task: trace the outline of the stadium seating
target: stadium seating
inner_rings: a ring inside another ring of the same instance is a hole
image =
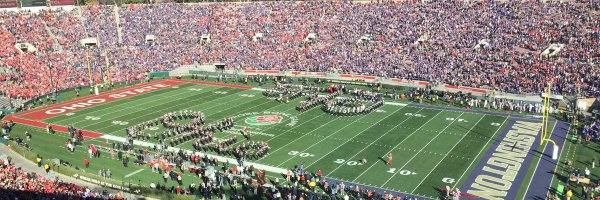
[[[554,92],[570,95],[600,96],[600,72],[598,67],[600,55],[600,20],[597,14],[586,14],[587,4],[573,3],[558,3],[546,4],[527,2],[483,2],[473,3],[443,2],[423,4],[408,2],[368,3],[334,2],[262,2],[256,3],[166,4],[83,7],[79,10],[20,14],[7,11],[0,11],[4,26],[0,26],[0,66],[9,68],[9,73],[0,77],[2,93],[15,98],[31,98],[89,82],[87,74],[87,61],[91,60],[91,69],[96,72],[102,71],[108,63],[112,68],[110,77],[115,81],[141,79],[143,72],[170,70],[180,65],[216,61],[225,61],[230,69],[264,69],[337,72],[423,80],[523,94],[540,93],[548,77],[554,77]],[[21,54],[13,46],[16,41],[34,44],[38,52]],[[80,46],[79,40],[98,36],[99,46],[90,49]],[[106,78],[106,74],[94,73],[92,81],[100,82]],[[154,42],[145,41],[150,34],[156,38]],[[203,35],[211,39],[201,43]]]
[[[3,160],[0,160],[0,192],[2,195],[1,199],[124,199],[119,195],[100,194],[74,184],[48,178],[34,173],[30,173],[12,164],[5,163]]]

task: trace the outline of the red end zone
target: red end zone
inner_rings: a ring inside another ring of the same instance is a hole
[[[250,89],[253,87],[211,82],[207,82],[191,80],[184,80],[170,79],[151,82],[114,90],[97,95],[93,95],[81,98],[73,99],[56,104],[40,108],[11,115],[4,118],[6,120],[11,120],[18,123],[41,128],[45,128],[47,123],[38,121],[45,119],[83,109],[129,97],[135,96],[140,94],[154,91],[186,83],[190,83],[210,85],[246,89]],[[84,137],[89,138],[97,138],[103,136],[103,134],[91,131],[82,130]],[[52,127],[59,132],[67,133],[67,127],[53,124]]]
[[[18,116],[30,119],[39,120],[45,119],[59,115],[64,114],[98,105],[104,104],[124,98],[133,96],[181,84],[184,82],[179,81],[165,80],[163,81],[159,81],[142,84],[117,90],[111,91],[97,95],[93,95],[82,98],[77,98],[70,101],[61,102],[61,103],[50,106],[40,108],[28,113],[24,113]]]

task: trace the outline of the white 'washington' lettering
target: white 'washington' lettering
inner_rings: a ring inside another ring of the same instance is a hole
[[[485,173],[477,176],[474,183],[470,185],[473,189],[466,192],[484,199],[506,199],[507,193],[516,177],[519,170],[538,133],[541,127],[541,123],[517,121],[500,144],[496,147],[495,151],[486,163],[483,169]]]

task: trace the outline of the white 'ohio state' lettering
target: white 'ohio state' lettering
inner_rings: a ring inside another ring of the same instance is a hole
[[[59,114],[67,112],[67,110],[76,110],[82,108],[89,107],[87,106],[92,106],[92,104],[98,104],[103,103],[107,101],[106,99],[90,99],[92,100],[87,100],[87,102],[82,102],[73,104],[69,106],[64,106],[60,108],[52,109],[45,111],[46,114],[53,115]],[[153,85],[131,90],[129,91],[124,91],[116,94],[112,94],[107,97],[116,99],[126,97],[129,95],[135,95],[144,92],[149,91],[156,90],[160,88],[170,87],[172,85],[164,84],[155,84]]]
[[[52,115],[57,114],[63,113],[67,110],[63,109],[50,109],[52,110],[48,110],[44,113]]]
[[[106,99],[90,99],[92,100],[88,100],[87,102],[92,104],[96,104],[106,102]]]
[[[60,114],[65,112],[68,110],[76,110],[79,108],[84,108],[88,106],[92,106],[93,104],[97,104],[106,102],[106,99],[91,99],[86,102],[76,103],[69,106],[64,106],[60,108],[48,110],[44,113],[51,115]]]
[[[66,106],[62,107],[62,108],[70,110],[76,110],[78,108],[84,108],[84,107],[92,105],[93,104],[83,103],[75,103],[77,104],[73,104],[70,106]]]
[[[125,97],[128,95],[120,94],[113,94],[108,96],[111,98],[115,98],[116,99]]]
[[[170,85],[164,84],[157,84],[153,85],[153,86],[161,88],[168,87],[170,87]]]

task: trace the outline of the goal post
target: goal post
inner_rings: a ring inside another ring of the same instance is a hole
[[[549,82],[548,85],[546,92],[548,93],[544,97],[543,102],[543,106],[542,125],[541,134],[540,145],[543,145],[544,141],[549,142],[553,144],[552,159],[557,161],[558,157],[559,148],[555,141],[552,140],[548,134],[549,111],[550,107],[551,87],[551,82]]]

